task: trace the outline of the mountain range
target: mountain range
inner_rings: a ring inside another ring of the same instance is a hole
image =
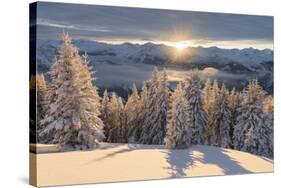
[[[266,91],[271,94],[273,93],[273,50],[269,49],[260,50],[252,48],[238,49],[224,49],[216,47],[188,47],[180,50],[173,47],[162,44],[147,43],[143,44],[134,44],[130,43],[116,44],[111,44],[81,39],[79,40],[73,40],[73,44],[78,47],[81,54],[87,52],[91,64],[96,71],[96,83],[99,87],[103,87],[120,90],[120,88],[126,90],[131,87],[132,83],[140,85],[142,81],[149,78],[154,66],[166,69],[168,73],[171,83],[176,82],[181,79],[181,75],[185,75],[194,69],[198,69],[204,80],[207,77],[213,78],[225,83],[229,87],[234,87],[241,89],[247,85],[249,79],[258,78],[261,84]],[[49,69],[62,41],[54,40],[37,40],[37,72],[45,72]]]

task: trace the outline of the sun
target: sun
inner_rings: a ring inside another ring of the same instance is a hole
[[[184,42],[179,42],[175,43],[174,47],[178,50],[180,51],[187,47],[188,45]]]

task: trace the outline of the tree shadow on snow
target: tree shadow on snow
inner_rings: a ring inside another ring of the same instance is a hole
[[[198,151],[204,153],[203,158],[201,162],[204,163],[212,164],[216,165],[222,169],[223,169],[225,175],[237,174],[241,174],[250,173],[252,172],[248,170],[241,166],[238,161],[237,161],[233,158],[232,158],[228,155],[227,154],[228,151],[226,149],[209,146],[207,147],[198,146],[196,147],[196,151]]]
[[[102,157],[98,158],[92,161],[99,161],[104,160],[104,159],[113,157],[120,154],[125,153],[132,151],[132,149],[128,148],[124,148],[110,153],[109,153]]]
[[[199,163],[215,165],[222,169],[225,175],[243,174],[248,173],[252,173],[241,166],[238,161],[230,157],[226,154],[228,151],[222,148],[218,148],[209,146],[208,147],[200,146],[192,146],[191,148],[183,150],[177,149],[172,150],[168,150],[166,159],[170,166],[171,174],[171,178],[180,178],[189,176],[185,172],[187,168],[194,167]]]
[[[167,155],[166,159],[170,166],[168,168],[170,171],[171,178],[180,178],[185,177],[187,176],[185,172],[185,171],[187,167],[191,167],[195,165],[194,162],[194,156],[192,156],[192,153],[190,149],[170,149],[172,150],[168,150],[168,152],[165,152]]]
[[[100,161],[105,160],[105,159],[114,157],[114,156],[133,151],[140,149],[157,149],[160,147],[158,146],[152,145],[148,145],[130,144],[126,144],[126,145],[118,143],[112,143],[101,146],[97,149],[102,150],[106,150],[110,151],[103,156],[99,158],[94,159],[88,162],[87,164],[91,163],[92,162]]]

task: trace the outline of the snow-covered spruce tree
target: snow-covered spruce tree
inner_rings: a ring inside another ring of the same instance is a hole
[[[211,80],[208,78],[205,83],[203,91],[203,107],[204,111],[208,114],[207,115],[211,113],[211,95],[212,89]]]
[[[265,95],[264,91],[259,84],[257,80],[252,80],[243,94],[243,99],[242,104],[239,110],[240,112],[239,117],[238,115],[237,123],[234,128],[234,148],[238,150],[246,151],[251,153],[259,155],[268,156],[270,152],[270,138],[269,134],[270,130],[265,122],[265,115],[263,111],[263,102]]]
[[[213,121],[211,139],[210,138],[212,145],[213,145],[225,148],[230,148],[231,146],[230,127],[230,121],[231,113],[230,109],[228,105],[228,91],[225,86],[223,83],[219,95],[217,99],[217,106],[214,112],[214,117]]]
[[[166,126],[168,106],[169,94],[167,75],[165,70],[161,73],[158,72],[157,68],[155,68],[152,74],[152,78],[149,83],[148,95],[147,106],[147,115],[145,119],[143,129],[138,143],[147,144],[164,144],[164,139],[166,132]]]
[[[203,108],[206,113],[207,121],[206,126],[206,130],[205,134],[207,143],[210,143],[211,129],[211,124],[213,115],[214,107],[214,102],[213,87],[210,79],[207,79],[205,83],[205,85],[203,91],[203,101],[202,99]]]
[[[37,85],[36,83],[37,93],[37,110],[40,112],[36,112],[41,114],[38,114],[42,117],[44,114],[45,107],[44,104],[44,98],[45,92],[47,88],[47,87],[44,75],[43,74],[37,75],[36,74],[36,79]]]
[[[166,136],[164,141],[167,148],[171,149],[180,148],[188,148],[191,144],[191,130],[189,120],[190,122],[190,117],[188,112],[190,107],[188,102],[185,98],[183,94],[182,85],[180,82],[172,96],[172,106],[170,110],[169,111],[169,119],[167,125],[167,129]]]
[[[142,132],[143,128],[143,124],[146,117],[147,111],[147,105],[148,93],[147,84],[144,80],[142,87],[141,94],[140,92],[139,100],[137,104],[137,113],[135,117],[136,119],[133,124],[135,125],[131,126],[130,125],[129,123],[128,141],[130,143],[138,143],[138,141]],[[135,99],[137,97],[134,97],[134,100],[131,101],[134,101]],[[131,102],[132,104],[133,106],[133,102]],[[129,119],[128,117],[127,119]]]
[[[138,126],[139,124],[140,102],[140,98],[135,84],[133,84],[132,91],[132,93],[128,98],[127,102],[125,106],[125,110],[126,120],[127,120],[126,124],[128,128],[128,142],[133,143],[135,142],[135,138],[134,131]]]
[[[58,78],[60,73],[61,76],[61,71],[57,71],[63,69],[62,64],[63,63],[59,63],[58,59],[55,55],[53,62],[50,69],[46,74],[51,80],[52,81],[48,83],[46,90],[44,98],[45,98],[46,111],[44,117],[39,123],[39,126],[42,128],[39,130],[38,139],[39,143],[54,143],[54,141],[55,129],[51,129],[50,131],[54,133],[50,133],[46,134],[47,133],[41,134],[41,132],[45,129],[48,124],[48,122],[54,121],[54,117],[50,115],[48,115],[50,110],[50,105],[55,103],[57,101],[58,97],[58,93],[57,91],[61,86],[62,85]]]
[[[123,99],[119,96],[118,98],[118,102],[120,113],[119,119],[121,127],[120,133],[121,137],[121,140],[119,142],[123,143],[127,143],[128,141],[128,133],[127,118],[125,112],[125,108]]]
[[[40,128],[40,123],[39,123],[43,118],[45,114],[46,110],[45,99],[45,95],[47,87],[46,84],[45,79],[43,74],[39,74],[41,75],[36,75],[36,83],[37,101],[37,119],[37,130],[39,133],[42,128],[41,126]]]
[[[92,82],[92,72],[88,65],[87,57],[82,58],[78,53],[78,49],[71,44],[71,39],[67,33],[63,33],[63,43],[59,50],[59,54],[50,71],[51,82],[47,92],[49,109],[48,107],[45,117],[41,122],[44,128],[39,135],[46,143],[57,143],[64,147],[72,147],[76,149],[83,149],[92,148],[98,145],[98,142],[104,138],[103,129],[103,121],[99,118],[100,114],[100,103],[97,89]]]
[[[29,119],[30,117],[29,124],[29,135],[30,143],[36,143],[37,141],[36,136],[37,138],[36,131],[37,127],[36,122],[36,113],[30,113],[36,111],[36,79],[35,75],[32,74],[30,78],[29,85],[29,95],[30,109],[29,107],[30,114]]]
[[[263,108],[265,115],[265,123],[268,130],[267,134],[269,135],[269,150],[268,157],[273,158],[274,148],[274,131],[273,127],[274,121],[274,100],[273,96],[267,96],[264,101],[264,110]]]
[[[117,96],[115,92],[113,92],[112,95],[109,105],[109,127],[108,136],[106,141],[109,142],[117,143],[122,142],[122,121],[121,122],[122,114],[122,105],[120,104],[120,100],[118,96]]]
[[[40,126],[40,122],[44,116],[46,110],[45,101],[46,84],[45,79],[43,74],[39,74],[35,75],[31,75],[30,86],[30,100],[31,106],[30,104],[31,109],[29,109],[33,112],[37,112],[36,113],[32,113],[30,119],[30,134],[31,142],[35,143],[36,142],[38,141],[37,137],[39,133],[39,131],[43,128]]]
[[[235,126],[237,122],[237,118],[239,114],[239,110],[241,103],[242,99],[241,95],[242,96],[240,92],[237,92],[235,88],[233,88],[229,94],[228,97],[228,104],[230,111],[230,131],[231,143],[231,148],[233,148],[233,136],[234,126]]]
[[[110,101],[107,90],[105,90],[103,94],[103,97],[101,103],[101,118],[104,124],[104,130],[105,140],[107,140],[109,134],[110,124],[110,116],[109,103]]]
[[[211,95],[210,99],[211,111],[208,118],[208,126],[207,130],[208,134],[208,142],[210,145],[217,146],[217,144],[215,140],[213,139],[211,139],[213,134],[213,131],[217,125],[216,124],[216,120],[217,118],[215,112],[218,111],[219,107],[219,100],[218,100],[220,93],[220,89],[217,80],[214,80],[212,87]]]
[[[191,76],[185,79],[183,85],[184,95],[190,106],[189,110],[190,118],[190,126],[192,130],[191,143],[194,144],[205,144],[206,142],[206,135],[207,116],[204,110],[203,109],[201,92],[200,87],[201,89],[201,85],[198,71],[194,71],[191,75]]]

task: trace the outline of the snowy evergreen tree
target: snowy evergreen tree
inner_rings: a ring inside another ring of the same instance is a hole
[[[166,131],[166,126],[168,106],[169,91],[168,86],[167,75],[165,69],[162,74],[158,72],[157,68],[155,68],[152,74],[152,78],[149,83],[148,95],[147,106],[147,115],[144,122],[143,130],[140,137],[139,142],[143,144],[163,144],[164,139]]]
[[[234,126],[235,126],[237,122],[237,118],[239,114],[239,109],[241,105],[242,97],[241,92],[237,92],[234,87],[229,94],[228,97],[228,104],[230,111],[230,136],[232,141],[231,148],[233,148],[233,136]]]
[[[110,114],[109,103],[110,101],[107,90],[105,90],[103,96],[101,103],[101,118],[104,124],[104,131],[105,139],[106,141],[109,135],[110,123]]]
[[[189,111],[189,104],[183,94],[182,85],[180,82],[172,96],[172,106],[170,110],[169,111],[169,117],[170,115],[167,125],[167,131],[165,139],[165,143],[166,147],[170,149],[181,148],[188,148],[191,144],[191,135],[190,120]]]
[[[128,141],[128,133],[127,118],[125,112],[125,108],[123,100],[119,95],[118,99],[118,103],[119,113],[120,113],[119,116],[119,120],[121,127],[120,132],[121,138],[119,142],[123,143],[127,143]]]
[[[41,75],[36,75],[36,81],[37,99],[37,110],[36,114],[37,126],[37,131],[40,132],[40,130],[44,127],[40,127],[40,122],[43,118],[45,114],[46,110],[45,99],[45,95],[47,87],[46,84],[45,79],[43,74],[39,74]]]
[[[184,89],[184,95],[190,106],[189,111],[190,117],[191,117],[190,121],[190,125],[192,130],[192,136],[191,143],[194,144],[202,144],[206,143],[205,135],[207,123],[207,116],[204,110],[203,109],[201,91],[200,92],[201,85],[199,75],[197,71],[196,71],[191,74],[191,76],[186,78],[184,82],[183,91]]]
[[[107,142],[120,143],[124,142],[124,130],[124,107],[123,102],[121,98],[117,96],[115,92],[113,92],[112,95],[109,105],[109,117],[110,115],[109,122],[109,128]]]
[[[135,117],[137,119],[132,121],[132,126],[129,124],[128,142],[131,143],[138,143],[138,141],[142,132],[143,128],[143,124],[146,117],[147,111],[147,104],[148,94],[147,83],[143,81],[142,90],[139,97],[135,94],[132,95],[134,96],[130,103],[133,105],[133,101],[135,101],[137,97],[139,99],[137,105],[137,106],[134,111]],[[126,108],[129,109],[129,108],[130,107]],[[128,102],[129,104],[129,101]]]
[[[209,79],[207,79],[205,83],[205,85],[203,91],[203,108],[204,110],[207,114],[208,116],[211,112],[211,99],[212,89],[211,80]]]
[[[110,114],[109,117],[110,117],[109,121],[108,132],[108,136],[106,141],[109,142],[117,142],[121,140],[121,136],[120,134],[121,130],[120,113],[118,98],[115,92],[113,92],[110,101],[109,106],[109,110]]]
[[[36,128],[37,130],[36,119],[36,113],[33,112],[35,112],[37,107],[36,106],[36,79],[35,75],[32,74],[30,78],[29,85],[29,113],[30,111],[29,116],[29,139],[30,143],[36,143],[37,141]]]
[[[77,149],[82,149],[91,148],[97,146],[99,141],[104,138],[103,129],[103,123],[99,117],[100,115],[100,103],[97,89],[92,82],[92,70],[88,66],[86,54],[83,59],[78,53],[78,49],[71,44],[71,39],[67,33],[63,33],[63,43],[59,50],[59,55],[52,66],[49,74],[51,78],[51,82],[47,91],[47,103],[49,107],[44,118],[41,123],[44,128],[39,135],[45,143],[57,143],[64,147],[70,146]]]
[[[132,93],[128,98],[127,102],[125,106],[125,111],[128,129],[128,139],[130,143],[132,143],[136,142],[136,137],[135,139],[134,131],[139,125],[140,121],[139,117],[140,109],[140,98],[138,94],[137,88],[136,88],[135,84],[133,84],[132,91]]]
[[[263,108],[265,115],[265,122],[267,129],[267,133],[269,137],[269,152],[267,156],[271,158],[273,158],[274,148],[274,131],[273,127],[274,123],[274,100],[273,96],[267,96],[264,101],[264,105],[263,103],[264,108]]]
[[[30,118],[30,141],[35,144],[38,140],[37,138],[39,133],[42,128],[40,122],[44,116],[46,109],[45,101],[46,85],[45,79],[43,74],[39,74],[35,75],[31,75],[30,84],[30,111],[32,112]],[[32,113],[35,112],[37,113]]]
[[[211,138],[213,134],[213,128],[214,130],[216,126],[215,122],[216,120],[216,116],[215,112],[218,111],[219,105],[218,100],[220,92],[220,88],[219,88],[217,80],[214,80],[212,85],[211,82],[207,80],[203,91],[204,97],[203,99],[204,103],[204,109],[207,115],[207,123],[205,137],[206,135],[206,143],[208,143],[210,145],[216,145],[216,143],[213,143],[214,139],[211,140]]]
[[[263,102],[265,95],[265,93],[259,84],[257,80],[251,80],[247,88],[243,93],[243,99],[242,104],[239,110],[240,113],[237,120],[237,123],[234,128],[234,148],[238,150],[247,151],[256,154],[261,155],[268,156],[270,152],[270,137],[269,133],[270,131],[265,121],[265,115],[263,111]]]
[[[230,148],[231,146],[230,128],[230,121],[231,113],[230,109],[228,105],[228,91],[225,86],[224,84],[223,84],[219,93],[219,95],[217,99],[217,105],[214,112],[214,116],[212,128],[212,132],[210,140],[212,144],[212,145],[221,147],[226,148]]]
[[[214,108],[214,102],[213,87],[210,79],[207,79],[205,83],[205,85],[203,91],[203,108],[206,114],[207,121],[206,126],[206,133],[205,131],[206,141],[208,143],[210,143],[210,139],[212,131],[211,126],[213,116]]]

